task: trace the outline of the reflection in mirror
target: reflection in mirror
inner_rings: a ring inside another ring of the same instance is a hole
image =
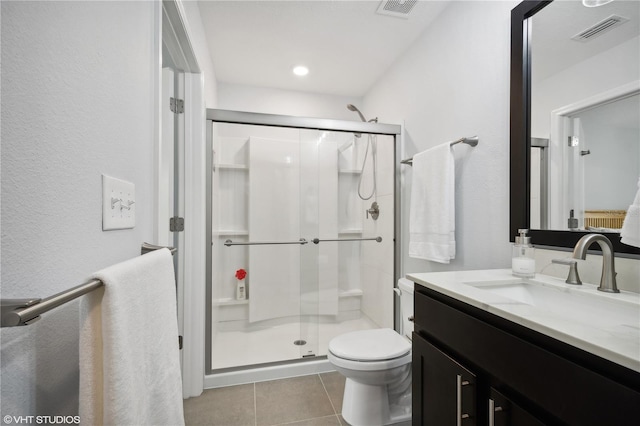
[[[583,112],[598,116],[603,115],[597,107],[629,98],[628,104],[638,103],[636,94],[640,93],[640,45],[638,33],[638,2],[614,1],[589,11],[578,1],[525,0],[511,11],[510,154],[510,219],[509,232],[512,242],[519,228],[528,229],[535,245],[572,249],[580,238],[598,228],[613,244],[616,254],[640,256],[640,247],[623,243],[620,232],[608,232],[620,228],[612,216],[618,215],[613,201],[595,193],[610,195],[614,192],[622,194],[628,178],[613,174],[626,161],[637,157],[633,150],[624,150],[624,159],[619,155],[611,159],[614,152],[612,139],[619,140],[620,136],[601,138],[590,130],[596,123],[583,124],[594,119],[582,117]],[[582,137],[585,147],[580,147],[580,136],[571,139],[575,128],[587,135]],[[579,42],[571,38],[580,34],[589,41]],[[594,162],[596,145],[601,158]],[[604,147],[598,145],[596,139],[602,139]],[[600,23],[593,31],[584,31]],[[626,220],[623,227],[625,233],[628,228]],[[616,121],[623,114],[616,112]],[[623,209],[636,208],[628,204]],[[607,119],[608,124],[613,125],[613,120]]]
[[[615,1],[599,7],[584,7],[581,1],[554,1],[530,18],[531,38],[531,86],[530,229],[583,230],[599,232],[619,232],[627,209],[634,199],[640,174],[640,103],[639,99],[640,29],[640,8],[637,2]]]

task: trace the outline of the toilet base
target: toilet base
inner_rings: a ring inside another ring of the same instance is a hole
[[[343,418],[352,426],[358,426],[389,425],[411,420],[411,405],[392,403],[390,407],[389,398],[386,385],[368,385],[356,382],[348,377],[345,382],[345,386],[342,411]],[[407,398],[400,398],[400,403]]]

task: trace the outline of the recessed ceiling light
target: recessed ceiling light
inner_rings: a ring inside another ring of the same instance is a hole
[[[304,76],[308,74],[309,73],[309,69],[305,66],[301,65],[297,66],[296,65],[293,69],[293,73],[298,76]]]

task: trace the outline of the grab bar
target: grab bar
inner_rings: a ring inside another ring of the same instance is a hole
[[[224,243],[226,247],[237,245],[277,245],[292,244],[296,244],[303,245],[308,243],[307,239],[302,238],[297,241],[274,241],[252,242],[234,242],[228,238]]]
[[[371,238],[355,238],[333,239],[320,239],[316,238],[311,241],[315,244],[317,244],[320,242],[332,242],[353,241],[373,241],[380,242],[382,241],[382,237],[378,236],[379,237]]]
[[[28,325],[40,319],[40,315],[103,286],[103,282],[97,279],[92,280],[44,299],[35,298],[27,299],[0,299],[1,315],[1,320],[0,325],[4,327]],[[141,250],[141,255],[164,247],[143,243]],[[165,247],[169,249],[172,255],[178,250],[172,247]]]

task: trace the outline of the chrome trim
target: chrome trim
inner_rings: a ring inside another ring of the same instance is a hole
[[[382,237],[378,236],[379,237],[367,238],[354,238],[332,239],[321,239],[315,238],[311,241],[315,244],[317,244],[321,242],[332,242],[353,241],[375,241],[379,243],[382,242]]]
[[[400,164],[403,126],[399,125],[350,121],[304,118],[214,109],[206,109],[208,154],[207,155],[207,195],[206,242],[207,259],[211,259],[212,251],[212,228],[211,181],[213,134],[213,122],[228,123],[291,127],[298,127],[332,131],[344,131],[358,133],[374,133],[392,136],[394,145],[394,233],[393,237],[394,251],[394,279],[396,283],[402,275],[402,247],[399,239],[403,231],[401,219],[402,190],[401,183],[402,178]],[[205,331],[207,336],[205,340],[205,374],[211,375],[215,370],[211,367],[211,353],[212,315],[211,310],[212,290],[212,264],[207,261],[206,294],[207,303]],[[399,304],[399,298],[396,298],[394,309],[394,329],[399,331],[401,322]]]
[[[462,376],[457,374],[456,379],[456,416],[457,426],[461,426],[462,420],[466,419],[470,417],[470,415],[466,413],[462,413],[462,386],[467,386],[471,383],[466,380],[462,380]]]
[[[494,400],[490,398],[489,401],[489,414],[488,412],[489,420],[489,426],[494,426],[495,424],[495,418],[494,414],[495,410],[495,404]]]
[[[462,376],[457,374],[456,379],[456,425],[461,426],[462,422]]]
[[[228,238],[225,242],[224,245],[228,247],[238,245],[242,246],[253,245],[278,245],[295,244],[304,245],[308,243],[307,239],[302,238],[297,241],[273,241],[251,242],[234,242]]]
[[[206,113],[207,119],[216,122],[228,123],[261,125],[266,126],[287,127],[337,131],[360,133],[366,133],[386,135],[395,135],[400,133],[400,125],[353,121],[279,115],[214,109],[207,109]]]
[[[453,146],[459,143],[464,143],[469,145],[473,147],[477,146],[479,142],[479,138],[478,136],[475,136],[471,137],[463,137],[457,140],[450,142],[449,146]],[[400,161],[401,165],[402,164],[412,165],[413,157],[410,158]]]

